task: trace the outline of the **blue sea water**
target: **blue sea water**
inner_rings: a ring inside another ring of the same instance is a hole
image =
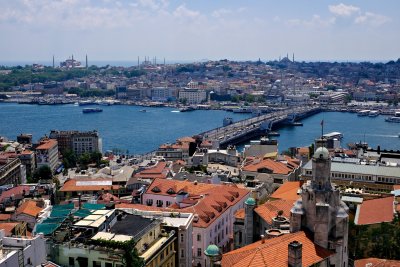
[[[124,151],[129,150],[129,154],[140,154],[154,150],[161,144],[167,142],[174,142],[178,137],[191,136],[207,130],[222,126],[223,118],[232,117],[235,121],[246,118],[250,114],[235,114],[217,110],[202,110],[182,113],[172,108],[145,108],[147,112],[140,112],[144,107],[122,105],[108,106],[101,106],[104,112],[83,114],[83,106],[67,105],[36,105],[9,103],[0,103],[0,135],[15,141],[17,135],[24,133],[32,133],[34,141],[47,134],[53,129],[62,130],[98,130],[103,142],[103,151],[110,150],[117,148]]]
[[[189,136],[214,128],[222,126],[223,118],[229,116],[236,121],[249,117],[249,114],[230,113],[217,110],[203,110],[181,113],[171,108],[146,108],[146,112],[140,112],[143,107],[119,105],[115,106],[102,106],[103,112],[86,114],[82,114],[82,107],[71,105],[48,106],[44,105],[33,105],[9,103],[0,103],[0,135],[13,140],[21,133],[32,133],[35,141],[49,132],[53,129],[64,130],[98,130],[103,142],[103,150],[111,150],[115,148],[126,150],[131,154],[145,153],[155,149],[161,144],[167,142],[174,142],[178,137]],[[302,120],[304,127],[285,127],[278,130],[281,135],[277,138],[279,142],[279,151],[285,150],[290,147],[310,145],[316,137],[321,135],[320,121],[324,119],[324,133],[335,131],[343,133],[342,146],[352,142],[365,141],[373,147],[380,145],[382,149],[400,149],[400,124],[384,122],[385,116],[372,117],[358,117],[355,113],[324,112]]]

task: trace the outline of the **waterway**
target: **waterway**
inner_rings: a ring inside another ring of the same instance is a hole
[[[179,137],[192,135],[221,126],[224,117],[232,117],[235,121],[247,118],[250,114],[229,113],[224,111],[214,110],[201,110],[181,113],[172,108],[147,108],[121,105],[113,106],[101,106],[104,112],[98,113],[83,114],[81,106],[67,105],[51,106],[8,103],[0,103],[0,135],[13,140],[21,133],[32,133],[35,141],[49,132],[53,129],[64,130],[98,130],[103,142],[103,151],[110,150],[117,148],[124,151],[128,150],[130,154],[138,154],[152,151],[161,144],[167,142],[173,142]],[[352,142],[365,141],[373,147],[380,145],[382,149],[400,150],[400,124],[384,122],[385,116],[372,117],[358,117],[355,113],[323,112],[302,120],[304,126],[292,127],[286,127],[279,129],[279,152],[295,146],[309,146],[315,138],[321,135],[321,121],[324,120],[324,133],[335,131],[343,133],[344,137],[342,141],[343,147]],[[147,112],[139,112],[145,108]]]
[[[146,153],[155,149],[161,144],[167,142],[174,142],[178,137],[191,136],[207,130],[222,126],[223,120],[227,116],[232,117],[234,121],[240,120],[249,117],[251,114],[235,114],[217,110],[202,110],[187,112],[180,112],[172,108],[154,108],[122,105],[108,106],[92,106],[102,108],[104,112],[82,114],[82,109],[89,106],[61,105],[36,105],[9,103],[0,103],[0,136],[4,136],[11,140],[15,140],[17,135],[24,133],[32,133],[34,141],[47,134],[53,129],[62,130],[98,130],[103,142],[103,151],[117,149],[134,154]],[[141,112],[144,108],[147,112]]]

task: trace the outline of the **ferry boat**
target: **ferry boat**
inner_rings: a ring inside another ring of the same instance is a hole
[[[93,101],[89,100],[81,100],[83,101],[79,101],[78,104],[80,106],[90,105],[94,105],[95,103]]]
[[[188,107],[180,108],[179,111],[181,112],[185,112],[194,111],[195,109],[196,108],[190,106]]]
[[[322,136],[328,139],[333,138],[334,138],[339,140],[343,138],[343,134],[339,132],[333,132],[325,134]]]
[[[362,110],[358,112],[357,115],[360,116],[368,116],[370,112],[370,110]]]
[[[84,113],[94,113],[100,112],[104,111],[100,108],[85,108],[81,111]]]
[[[376,117],[380,114],[379,111],[373,110],[369,112],[368,116],[371,117]]]

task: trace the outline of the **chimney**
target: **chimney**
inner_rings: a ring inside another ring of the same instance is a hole
[[[291,267],[301,267],[302,265],[302,245],[300,242],[296,241],[292,241],[292,242],[288,244],[288,266]]]
[[[263,235],[259,236],[261,237],[261,243],[264,244],[265,242],[265,236]]]

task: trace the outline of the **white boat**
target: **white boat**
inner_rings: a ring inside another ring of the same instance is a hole
[[[368,116],[371,117],[377,117],[379,115],[379,111],[373,110],[369,112]]]
[[[343,138],[343,134],[339,132],[333,132],[325,134],[323,136],[328,139],[334,138],[339,139],[339,140]]]
[[[362,110],[358,112],[357,115],[360,116],[368,116],[370,112],[370,110]]]

